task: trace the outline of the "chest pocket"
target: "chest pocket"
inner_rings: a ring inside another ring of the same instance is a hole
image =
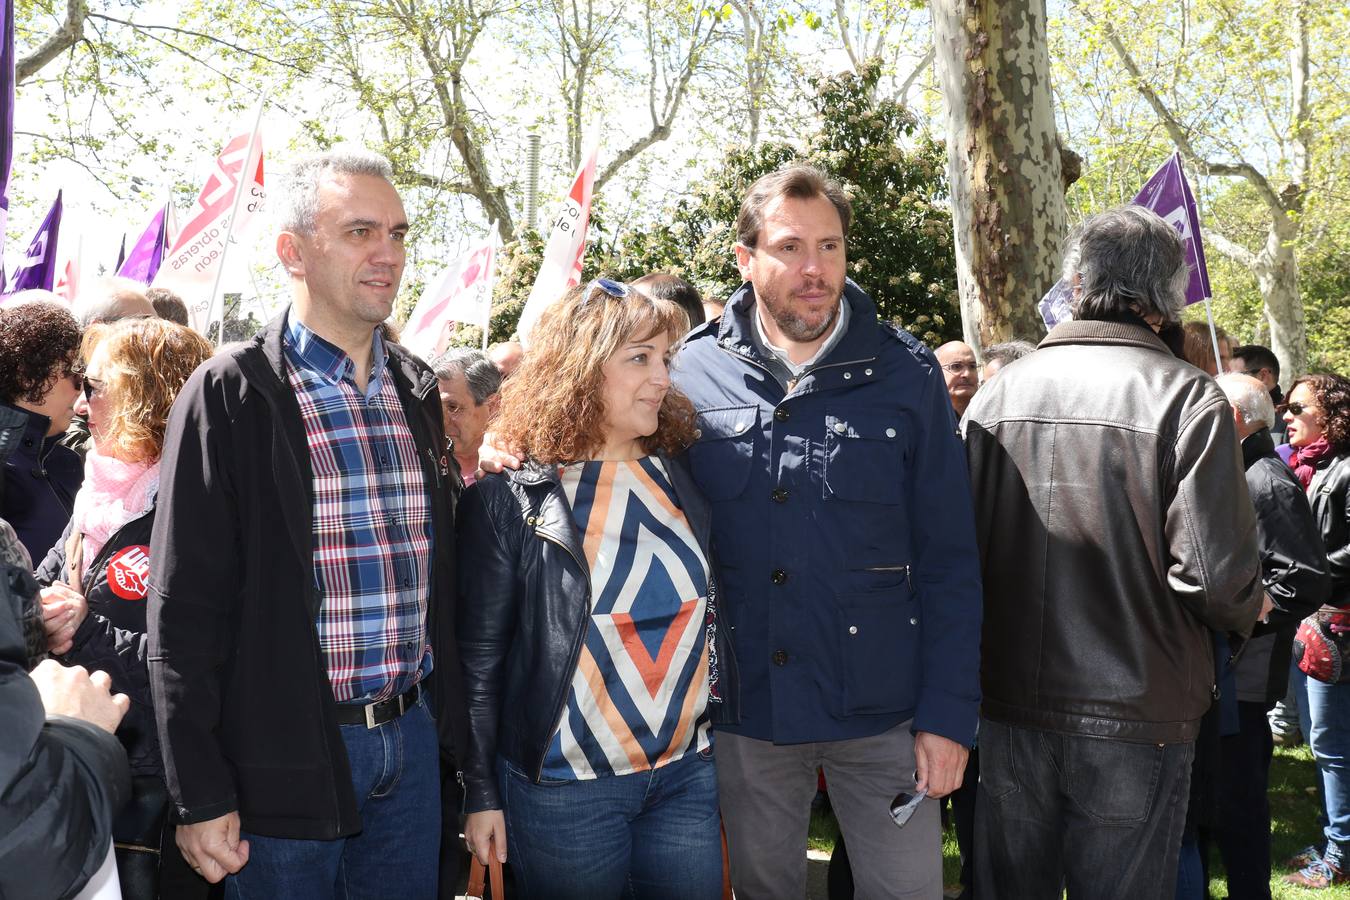
[[[902,501],[905,464],[909,452],[907,428],[903,417],[874,410],[850,411],[828,411],[825,418],[824,498],[898,505]]]
[[[753,405],[702,411],[698,414],[700,438],[688,451],[693,477],[710,502],[737,498],[745,491],[755,454],[755,443],[760,432],[758,408]]]

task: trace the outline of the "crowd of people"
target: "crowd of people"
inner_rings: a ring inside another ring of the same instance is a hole
[[[73,311],[38,295],[0,306],[0,589],[0,701],[19,738],[0,749],[0,895],[67,898],[113,877],[125,898],[455,897],[465,856],[509,866],[515,897],[800,898],[806,893],[808,820],[823,777],[858,897],[942,897],[941,803],[953,798],[966,898],[1204,898],[1210,846],[1222,853],[1231,897],[1270,897],[1269,712],[1282,700],[1313,748],[1325,831],[1285,880],[1318,889],[1350,878],[1350,668],[1341,666],[1350,600],[1350,381],[1330,373],[1297,377],[1285,399],[1271,352],[1180,321],[1188,269],[1176,231],[1147,209],[1123,206],[1089,218],[1071,236],[1065,263],[1075,314],[1039,343],[928,347],[884,319],[849,269],[850,200],[819,169],[791,164],[750,185],[734,228],[742,286],[720,305],[675,275],[596,280],[566,292],[521,342],[417,358],[389,322],[403,272],[408,221],[387,161],[340,149],[296,163],[280,193],[277,254],[292,286],[291,304],[253,339],[215,349],[187,326],[182,300],[112,279],[84,291]]]

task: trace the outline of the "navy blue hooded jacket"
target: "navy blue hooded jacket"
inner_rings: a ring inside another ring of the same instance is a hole
[[[831,351],[787,390],[771,370],[777,367],[753,335],[754,291],[747,283],[732,296],[722,317],[691,332],[674,363],[673,382],[695,404],[701,435],[687,455],[694,478],[711,503],[717,573],[740,671],[741,721],[718,729],[780,743],[827,741],[876,735],[912,717],[914,730],[939,734],[969,746],[974,738],[979,703],[980,571],[966,461],[940,370],[933,354],[908,333],[879,322],[873,302],[850,281],[843,297],[851,306],[847,332]]]

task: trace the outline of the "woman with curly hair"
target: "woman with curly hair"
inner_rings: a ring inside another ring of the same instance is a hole
[[[109,672],[114,692],[127,694],[133,703],[117,732],[132,765],[133,800],[114,823],[117,864],[124,898],[205,896],[207,883],[190,872],[174,845],[172,825],[166,825],[168,799],[148,679],[146,603],[150,537],[154,521],[160,459],[168,413],[176,395],[195,368],[211,356],[211,345],[194,331],[160,318],[142,318],[91,327],[83,342],[88,364],[77,409],[88,417],[93,442],[85,458],[85,478],[68,525],[37,571],[50,650],[62,663]]]
[[[1306,491],[1327,553],[1332,581],[1331,599],[1315,617],[1344,615],[1350,607],[1350,378],[1318,373],[1297,378],[1290,391],[1284,419],[1288,426],[1288,441],[1293,450],[1289,463]],[[1302,855],[1303,869],[1284,878],[1289,883],[1316,889],[1350,881],[1350,683],[1325,683],[1298,670],[1297,665],[1291,674],[1302,719],[1309,724],[1308,741],[1318,767],[1326,819],[1324,848],[1310,847]]]
[[[720,897],[722,872],[719,818],[709,722],[735,700],[734,665],[715,601],[709,546],[709,509],[679,457],[696,436],[691,402],[671,387],[668,368],[673,346],[689,327],[681,308],[604,278],[569,293],[540,318],[526,359],[503,388],[495,438],[526,460],[519,470],[486,476],[466,491],[459,508],[460,593],[458,631],[470,711],[470,741],[464,764],[468,844],[479,860],[511,858],[519,892],[528,897],[571,898],[663,897],[696,899]]]
[[[79,388],[80,329],[75,319],[63,306],[38,297],[55,297],[45,292],[23,292],[0,308],[0,464],[0,516],[11,524],[32,559],[41,559],[69,519],[82,477],[80,460],[77,454],[58,443],[70,422]]]

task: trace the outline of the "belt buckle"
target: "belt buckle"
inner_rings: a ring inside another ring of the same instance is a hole
[[[364,706],[364,714],[368,730],[372,730],[378,727],[378,724],[375,720],[375,708],[377,704],[373,702]]]

